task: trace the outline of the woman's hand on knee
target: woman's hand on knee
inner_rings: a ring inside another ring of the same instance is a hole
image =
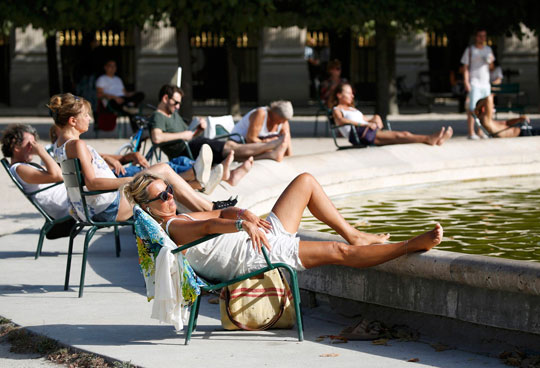
[[[259,229],[258,226],[251,222],[245,221],[242,224],[242,228],[247,232],[252,242],[253,247],[260,253],[262,252],[262,247],[265,246],[269,251],[271,248],[264,232]]]

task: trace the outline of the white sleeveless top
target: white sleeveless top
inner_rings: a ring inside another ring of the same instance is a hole
[[[69,215],[69,211],[70,205],[68,199],[66,188],[62,183],[42,192],[38,193],[33,196],[37,202],[52,218],[57,219]],[[43,184],[33,184],[25,182],[18,174],[16,170],[18,166],[23,165],[31,167],[36,170],[45,171],[44,169],[22,162],[17,162],[10,167],[10,171],[21,185],[25,193],[33,192],[50,186],[53,183]]]
[[[342,112],[345,119],[353,121],[360,124],[361,125],[367,125],[367,123],[364,119],[364,117],[362,112],[356,109],[352,110],[347,110],[339,108],[337,106],[333,109],[337,109]],[[348,139],[351,130],[351,126],[350,125],[347,125],[339,127],[339,130],[343,137],[347,137]]]
[[[237,133],[246,138],[250,124],[250,116],[260,108],[257,108],[252,110],[242,117],[240,121],[236,123],[234,128],[231,133]],[[258,138],[263,138],[271,134],[280,133],[282,126],[280,123],[278,126],[277,132],[270,133],[268,129],[267,122],[268,114],[267,107],[262,107],[265,112],[265,117],[260,131],[258,134]],[[240,140],[236,137],[232,137],[230,138],[236,141]]]
[[[92,196],[87,196],[86,201],[91,217],[102,212],[110,206],[116,199],[118,195],[118,192],[110,192]],[[95,176],[99,178],[117,178],[104,160],[93,147],[87,145],[92,157],[91,163],[95,173]],[[68,188],[67,192],[69,200],[75,212],[80,219],[86,220],[78,188]],[[54,145],[54,156],[56,161],[60,163],[68,159],[65,149],[66,145],[71,140],[67,140],[61,147]],[[88,190],[85,185],[84,189]]]

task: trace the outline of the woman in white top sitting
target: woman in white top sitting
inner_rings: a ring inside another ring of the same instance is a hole
[[[21,185],[26,193],[34,192],[49,186],[53,183],[63,181],[61,170],[58,165],[42,145],[37,142],[37,132],[32,126],[23,124],[12,124],[7,127],[2,136],[2,150],[3,154],[6,158],[10,158],[10,170],[13,175]],[[41,192],[35,194],[35,199],[40,206],[53,218],[58,219],[69,215],[69,206],[67,193],[64,185],[57,185]],[[32,163],[33,155],[38,155],[44,166]]]
[[[97,151],[80,139],[80,135],[88,130],[91,118],[89,114],[91,110],[89,102],[80,97],[67,93],[53,96],[50,100],[48,107],[58,129],[58,137],[55,150],[55,159],[59,162],[69,159],[76,158],[80,160],[82,172],[84,176],[86,186],[88,190],[114,190],[131,181],[130,177],[117,178]],[[121,195],[119,191],[87,197],[87,202],[92,218],[96,221],[121,221],[132,217],[132,208],[126,199]],[[144,170],[143,172],[149,172],[163,176],[171,183],[174,189],[175,198],[189,209],[195,211],[208,210],[212,209],[212,203],[196,194],[190,186],[165,163],[159,163]],[[81,203],[75,202],[70,198],[70,202],[79,218],[85,219]]]
[[[286,156],[292,156],[291,137],[289,121],[293,116],[293,108],[290,101],[274,101],[269,106],[261,107],[252,110],[242,117],[240,121],[236,123],[234,128],[231,133],[237,133],[244,137],[247,143],[266,142],[277,139],[283,139],[282,143],[271,153],[278,153],[270,158],[266,155],[255,156],[255,159],[263,159],[267,158],[274,159],[279,162]],[[235,136],[230,138],[234,140]]]
[[[330,264],[336,264],[359,268],[373,266],[412,252],[427,251],[441,242],[443,234],[443,228],[438,224],[430,231],[406,241],[391,243],[384,243],[390,236],[386,234],[373,235],[361,232],[350,225],[337,210],[320,185],[312,175],[305,173],[298,175],[282,193],[266,219],[262,219],[248,210],[232,207],[222,210],[176,215],[176,205],[173,199],[172,189],[166,180],[150,174],[142,174],[135,176],[132,182],[125,187],[126,196],[130,198],[159,223],[177,245],[183,245],[210,234],[222,233],[222,235],[191,248],[183,253],[197,274],[211,279],[226,280],[267,265],[260,248],[267,247],[271,262],[283,262],[300,271],[310,268]],[[317,218],[328,225],[344,238],[345,242],[333,241],[303,241],[296,236],[303,213],[306,208]]]
[[[441,145],[453,135],[453,127],[443,128],[438,132],[428,135],[420,135],[411,133],[407,131],[390,131],[382,130],[383,126],[381,118],[377,115],[367,119],[359,110],[354,107],[354,95],[352,87],[349,83],[342,83],[337,86],[331,99],[332,112],[335,123],[339,128],[341,134],[349,139],[352,144],[376,145],[377,146],[408,143],[422,143],[430,145]],[[358,142],[352,131],[353,127],[355,129],[358,137]]]

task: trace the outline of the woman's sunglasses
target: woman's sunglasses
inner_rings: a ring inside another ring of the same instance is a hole
[[[173,195],[173,190],[172,185],[168,184],[165,190],[160,193],[159,194],[159,195],[152,199],[147,200],[142,203],[149,203],[158,200],[160,200],[164,202],[168,200],[169,196],[169,194]]]

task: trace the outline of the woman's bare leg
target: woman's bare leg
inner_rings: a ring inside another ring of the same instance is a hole
[[[388,261],[403,255],[419,251],[425,251],[429,250],[441,242],[443,234],[443,229],[438,223],[434,229],[404,242],[368,245],[360,247],[338,242],[332,242],[300,241],[299,250],[299,257],[304,267],[309,268],[330,264],[334,264],[360,268],[374,266]]]
[[[422,143],[430,145],[435,145],[444,133],[444,127],[438,132],[434,133],[430,135],[420,135],[411,133],[407,131],[377,131],[374,143],[379,146],[386,145],[396,144],[411,143]]]
[[[349,244],[362,245],[385,242],[390,236],[387,234],[369,234],[361,232],[350,225],[337,210],[320,185],[312,175],[304,173],[296,177],[283,192],[271,211],[280,219],[286,231],[293,233],[297,232],[302,216],[304,209],[307,207],[316,218],[322,221],[341,235]]]
[[[223,151],[223,155],[227,156],[232,149],[235,153],[235,157],[236,161],[246,161],[249,157],[258,155],[273,150],[281,144],[282,138],[267,142],[255,143],[250,143],[242,144],[229,140],[225,144]]]
[[[212,208],[212,203],[198,195],[197,194],[186,181],[185,181],[165,163],[158,163],[145,170],[151,173],[159,175],[165,178],[173,187],[175,199],[192,211],[210,211]]]

